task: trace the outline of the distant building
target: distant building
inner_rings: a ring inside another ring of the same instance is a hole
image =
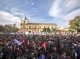
[[[30,33],[36,32],[41,33],[43,30],[43,28],[49,28],[51,31],[54,27],[55,28],[58,26],[56,24],[46,23],[29,23],[28,19],[27,19],[25,15],[24,19],[21,20],[20,27],[20,32],[32,32]]]

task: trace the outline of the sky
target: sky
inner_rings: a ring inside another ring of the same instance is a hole
[[[0,0],[0,24],[4,25],[5,24],[15,24],[13,23],[17,24],[18,28],[19,26],[19,25],[24,16],[26,16],[29,21],[29,22],[36,23],[54,23],[58,25],[58,26],[65,27],[69,26],[69,21],[73,19],[74,19],[75,16],[79,16],[80,14],[80,0]]]

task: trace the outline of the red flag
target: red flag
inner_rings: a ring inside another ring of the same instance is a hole
[[[46,43],[45,40],[42,44],[42,47],[46,48]]]

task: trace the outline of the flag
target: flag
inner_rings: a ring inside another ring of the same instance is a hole
[[[46,48],[46,42],[43,42],[42,45],[42,47]]]
[[[18,44],[18,46],[22,44],[22,42],[21,42],[16,39],[14,39],[14,42]]]

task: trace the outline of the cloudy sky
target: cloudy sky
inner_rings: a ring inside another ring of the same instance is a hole
[[[0,24],[11,24],[16,23],[18,26],[20,22],[23,17],[26,16],[28,18],[29,22],[33,22],[36,23],[34,22],[38,23],[36,22],[41,23],[54,23],[58,24],[58,25],[63,27],[68,26],[70,20],[74,18],[76,16],[80,15],[80,0],[0,0]]]

